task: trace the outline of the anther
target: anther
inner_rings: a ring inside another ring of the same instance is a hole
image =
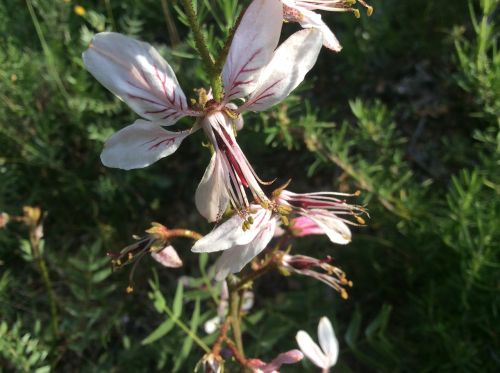
[[[134,290],[134,289],[130,284],[126,289],[126,293],[129,294],[133,292]]]
[[[365,225],[366,224],[365,220],[361,217],[359,216],[357,216],[355,217],[358,223],[362,225]]]
[[[345,289],[341,289],[340,292],[340,296],[341,294],[342,299],[347,300],[348,298],[348,294],[346,290]]]

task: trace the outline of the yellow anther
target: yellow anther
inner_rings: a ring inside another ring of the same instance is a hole
[[[348,281],[348,285],[349,287],[353,287],[353,282],[352,281]]]
[[[133,287],[129,285],[126,289],[126,293],[129,294],[133,292],[134,290],[134,288]]]
[[[74,13],[80,16],[81,16],[85,15],[86,11],[84,7],[79,5],[75,5],[74,8]]]
[[[292,208],[289,206],[280,205],[277,209],[279,214],[282,215],[288,215],[292,212]]]
[[[370,16],[373,14],[374,8],[371,6],[367,6],[367,15]]]
[[[356,216],[356,219],[359,224],[364,225],[366,224],[365,220],[361,217],[360,216]]]
[[[246,231],[250,229],[250,225],[252,225],[247,221],[245,220],[242,225],[243,232],[244,231]]]
[[[133,255],[130,251],[128,254],[128,259],[130,262],[133,258]]]
[[[352,195],[356,196],[356,197],[361,195],[361,191],[359,190],[358,190]]]
[[[348,298],[348,294],[346,290],[345,289],[341,289],[340,292],[340,296],[341,294],[342,299],[347,300]]]
[[[280,216],[281,221],[283,224],[283,225],[287,226],[289,225],[289,221],[287,217],[283,215]]]
[[[354,12],[355,17],[359,19],[360,17],[360,13],[358,9],[352,9],[353,14]]]
[[[253,224],[254,220],[252,216],[248,216],[247,218],[247,222],[250,224]]]
[[[121,266],[122,264],[122,263],[120,259],[116,259],[118,260],[115,260],[115,264],[118,266]]]

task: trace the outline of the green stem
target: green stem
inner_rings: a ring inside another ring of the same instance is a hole
[[[240,296],[238,290],[231,289],[229,292],[230,312],[231,325],[232,329],[233,337],[237,347],[238,351],[243,358],[245,357],[242,339],[241,328],[240,321],[241,323],[240,314]]]
[[[60,77],[57,69],[55,65],[54,58],[50,49],[45,39],[42,29],[38,20],[32,4],[31,0],[26,0],[27,7],[41,45],[47,62],[47,67],[48,71],[55,83],[61,94],[65,100],[66,105],[69,101],[69,95],[64,86]]]
[[[209,51],[202,31],[197,19],[196,13],[193,7],[192,0],[182,0],[190,26],[194,35],[195,44],[209,75],[215,101],[221,101],[223,90],[220,75],[220,71],[218,71]]]
[[[51,318],[51,325],[54,338],[55,339],[59,336],[59,321],[56,298],[50,278],[46,263],[43,257],[40,252],[39,247],[40,242],[36,237],[34,231],[36,229],[36,225],[30,228],[30,237],[32,253],[33,258],[36,260],[42,279],[43,283],[48,295],[49,301],[50,310]]]
[[[181,328],[185,333],[207,353],[211,353],[211,350],[197,335],[192,332],[190,328],[185,325],[179,318],[174,315],[172,310],[167,306],[166,305],[162,308],[167,314],[169,317],[173,319],[175,324]]]

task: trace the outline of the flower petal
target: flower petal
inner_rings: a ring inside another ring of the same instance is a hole
[[[276,220],[274,219],[268,222],[257,235],[254,240],[247,244],[236,246],[224,252],[218,259],[215,264],[215,272],[216,274],[215,279],[218,281],[222,281],[231,273],[236,273],[242,270],[245,265],[246,265],[263,250],[266,248],[273,236],[276,225]]]
[[[271,214],[268,210],[264,209],[257,205],[250,205],[251,209],[255,209],[258,211],[253,215],[254,222],[249,229],[243,229],[244,220],[237,214],[234,215],[195,243],[191,251],[194,252],[213,252],[226,250],[236,246],[246,245],[254,239],[260,231],[261,224],[266,224]]]
[[[323,36],[323,46],[336,52],[340,52],[342,49],[342,47],[334,34],[327,25],[323,21],[320,14],[314,12],[300,7],[300,12],[302,16],[300,23],[303,28],[314,28],[318,29],[322,32]]]
[[[278,371],[283,364],[293,364],[298,362],[303,359],[303,355],[301,351],[295,349],[280,354],[268,364],[259,368],[264,373],[273,373]]]
[[[325,353],[328,358],[328,363],[329,367],[335,365],[337,361],[339,350],[339,346],[331,323],[327,317],[321,317],[318,327],[318,337],[319,343],[322,349]]]
[[[283,7],[280,0],[254,0],[246,10],[234,35],[222,73],[223,80],[225,91],[224,101],[227,102],[239,98],[244,97],[251,93],[255,86],[262,67],[268,63],[278,43],[282,26],[283,14]]]
[[[351,240],[351,233],[349,228],[343,221],[333,214],[326,211],[320,215],[316,214],[309,216],[312,220],[318,224],[318,226],[324,230],[324,232],[333,243],[342,244],[348,244]]]
[[[286,98],[303,80],[308,71],[314,66],[321,48],[322,35],[317,29],[308,29],[296,32],[285,41],[275,52],[272,59],[262,72],[257,85],[245,104],[240,107],[239,111],[246,109],[257,111],[265,110]]]
[[[190,131],[173,132],[165,130],[157,123],[138,119],[135,123],[124,128],[112,135],[106,142],[103,150],[101,154],[101,160],[104,165],[108,167],[118,168],[127,170],[146,167],[160,159],[169,155],[176,151],[185,137],[189,135]]]
[[[172,268],[176,268],[181,267],[183,263],[173,246],[169,245],[164,248],[160,251],[156,251],[151,253],[152,257],[161,264],[166,267]]]
[[[202,179],[199,184],[195,196],[195,200],[196,206],[201,215],[211,222],[219,220],[226,209],[227,205],[229,201],[229,197],[225,187],[223,171],[220,158],[214,153]]]
[[[296,336],[296,340],[298,344],[300,349],[308,359],[309,359],[317,366],[324,369],[328,367],[328,360],[321,350],[319,346],[315,343],[307,332],[300,330]]]
[[[89,47],[83,54],[83,61],[88,71],[103,85],[131,107],[135,112],[144,118],[151,120],[161,120],[163,125],[169,125],[174,123],[180,118],[187,115],[197,115],[197,113],[189,109],[183,92],[172,69],[169,65],[151,45],[117,33],[105,32],[95,35]]]

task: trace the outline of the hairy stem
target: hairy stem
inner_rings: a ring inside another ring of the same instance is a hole
[[[220,73],[217,69],[208,49],[203,32],[198,22],[196,13],[191,0],[182,0],[183,5],[192,31],[194,35],[195,44],[210,77],[210,82],[212,87],[214,99],[217,101],[221,100],[223,91],[220,77]]]

